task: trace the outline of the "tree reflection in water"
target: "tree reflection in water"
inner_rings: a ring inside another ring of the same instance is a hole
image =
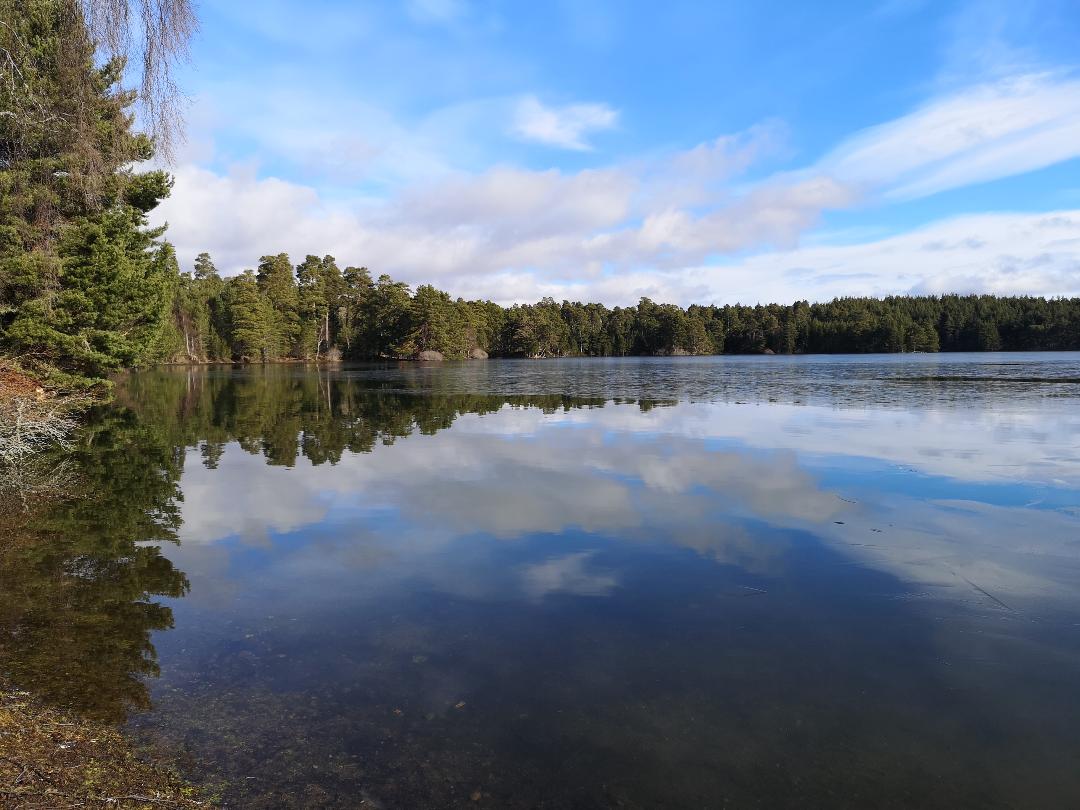
[[[494,412],[508,402],[552,409],[604,403],[556,396],[539,397],[469,396],[427,397],[387,392],[359,381],[329,381],[326,375],[298,373],[288,368],[256,369],[244,375],[200,368],[187,373],[139,374],[119,389],[117,402],[94,410],[74,449],[63,457],[37,459],[40,486],[27,487],[27,477],[5,476],[0,493],[0,656],[0,675],[45,700],[96,719],[122,723],[131,712],[150,708],[147,678],[160,674],[150,634],[173,627],[172,610],[159,599],[185,596],[189,579],[162,554],[162,543],[178,543],[180,482],[188,448],[198,448],[204,466],[214,468],[227,442],[236,441],[247,451],[264,455],[267,464],[292,466],[301,454],[313,464],[339,461],[345,451],[364,452],[415,432],[430,434],[450,426],[458,414]]]

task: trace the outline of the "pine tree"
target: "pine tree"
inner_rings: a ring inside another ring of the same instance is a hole
[[[344,270],[342,282],[342,292],[340,296],[339,315],[341,327],[341,335],[344,343],[346,356],[352,357],[354,352],[354,342],[357,336],[360,317],[375,286],[366,267],[357,268],[350,266]]]
[[[266,296],[273,311],[273,316],[270,331],[270,344],[267,348],[269,360],[289,356],[296,350],[301,335],[300,300],[298,288],[291,263],[287,254],[281,253],[276,255],[261,257],[256,277],[259,290]]]
[[[386,274],[380,276],[363,305],[359,343],[361,356],[376,358],[383,357],[408,357],[409,347],[405,345],[411,326],[412,302],[408,286],[401,282],[395,282]]]
[[[404,355],[412,356],[424,351],[436,351],[448,358],[459,359],[466,357],[465,322],[448,294],[429,285],[420,285],[413,297],[410,320],[411,328],[402,346]]]
[[[199,299],[200,315],[199,328],[202,335],[207,358],[213,360],[230,360],[231,356],[227,336],[229,332],[228,312],[224,298],[225,284],[208,254],[204,252],[197,256],[194,265],[194,274],[196,293]]]
[[[320,275],[321,289],[324,301],[322,333],[323,346],[328,355],[339,349],[341,328],[341,313],[342,303],[345,293],[345,283],[343,275],[332,255],[325,255],[320,262]],[[340,350],[336,354],[340,358]]]
[[[0,0],[0,49],[18,66],[0,84],[0,134],[0,348],[38,371],[75,383],[98,379],[113,370],[152,360],[162,346],[175,279],[170,277],[168,256],[159,255],[161,231],[146,228],[146,215],[170,192],[171,180],[163,171],[137,173],[128,166],[153,155],[150,139],[134,131],[128,110],[136,96],[119,88],[125,65],[117,58],[95,66],[94,48],[78,6],[63,0]]]
[[[301,324],[297,348],[297,355],[303,359],[317,358],[322,345],[322,326],[326,304],[321,275],[321,261],[316,255],[308,255],[302,263],[296,267],[300,320]]]
[[[260,290],[255,276],[251,270],[247,270],[242,274],[230,279],[227,288],[227,301],[231,317],[233,352],[237,358],[264,362],[274,358],[273,352],[277,339],[277,313],[266,295]]]

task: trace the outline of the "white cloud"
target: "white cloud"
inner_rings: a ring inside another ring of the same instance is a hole
[[[1080,156],[1080,80],[1053,74],[1037,74],[1014,77],[975,86],[936,100],[907,115],[866,130],[840,144],[818,167],[823,172],[893,199],[909,199],[1027,172]]]
[[[455,294],[512,301],[531,300],[547,295],[627,304],[642,296],[682,303],[826,300],[837,295],[984,291],[1005,294],[1080,295],[1080,211],[980,214],[944,220],[907,233],[853,244],[790,246],[825,206],[844,204],[846,191],[828,180],[764,186],[718,210],[699,217],[680,209],[664,209],[635,220],[644,181],[618,170],[571,174],[499,169],[478,177],[456,177],[432,188],[429,194],[362,211],[324,202],[313,189],[273,179],[258,179],[249,168],[223,177],[206,170],[189,168],[178,171],[176,192],[162,209],[185,264],[204,248],[210,250],[222,268],[232,272],[251,264],[263,253],[285,250],[295,257],[328,251],[346,263],[363,263],[415,283],[434,279]],[[767,243],[784,247],[718,266],[698,264],[707,256]]]
[[[168,222],[182,262],[190,263],[199,251],[208,250],[225,272],[236,272],[264,253],[284,250],[295,256],[330,252],[346,263],[362,263],[412,283],[434,281],[455,292],[493,296],[492,278],[509,273],[521,274],[516,283],[498,286],[499,300],[511,300],[510,289],[527,298],[546,285],[565,286],[568,279],[600,278],[645,264],[660,268],[685,267],[715,254],[765,245],[791,245],[824,209],[850,203],[851,193],[827,177],[782,176],[737,195],[717,179],[743,171],[753,153],[769,148],[776,131],[766,127],[679,153],[612,167],[570,173],[499,167],[477,174],[447,172],[431,182],[412,186],[389,201],[356,206],[326,201],[312,188],[275,179],[259,179],[251,168],[239,168],[226,177],[191,165],[176,170],[176,190],[155,215]]]
[[[681,150],[571,172],[500,165],[467,173],[442,160],[435,145],[439,131],[456,144],[477,122],[513,112],[511,99],[493,99],[441,110],[416,131],[408,131],[388,116],[359,107],[342,112],[346,120],[368,120],[348,136],[350,166],[337,166],[338,177],[357,176],[382,190],[364,199],[342,188],[327,196],[308,186],[258,174],[254,166],[239,165],[224,175],[190,164],[179,167],[175,192],[155,216],[166,221],[183,263],[207,249],[225,272],[236,272],[269,252],[334,254],[344,264],[362,264],[414,284],[432,281],[454,294],[512,303],[546,296],[627,304],[642,296],[684,304],[828,299],[837,295],[951,291],[1039,294],[1080,294],[1080,223],[1076,210],[1041,214],[980,214],[943,220],[905,234],[845,244],[799,244],[827,210],[849,207],[870,196],[911,197],[1030,170],[1080,154],[1080,81],[1043,73],[969,88],[849,139],[812,167],[740,185],[739,176],[762,159],[783,149],[785,129],[774,121]],[[250,131],[266,129],[275,149],[304,165],[344,152],[339,130],[329,127],[321,134],[270,126],[273,116],[254,116]],[[552,110],[531,99],[542,114],[530,125],[545,138],[585,147],[587,132],[563,114],[589,105]]]
[[[545,295],[628,305],[642,296],[682,303],[824,300],[841,295],[960,292],[1080,296],[1080,211],[980,214],[943,220],[903,234],[849,244],[794,245],[824,208],[845,204],[851,192],[827,179],[776,182],[700,216],[675,207],[649,212],[644,180],[619,170],[570,174],[501,169],[476,177],[455,177],[431,188],[427,195],[407,196],[392,205],[356,209],[323,201],[313,189],[274,179],[258,179],[250,168],[222,177],[202,168],[178,170],[175,195],[161,208],[183,263],[189,264],[200,250],[209,250],[221,268],[231,273],[253,264],[261,253],[287,251],[296,259],[308,253],[333,253],[342,263],[363,264],[415,284],[433,280],[456,295],[494,298],[502,302],[534,301]],[[701,265],[708,256],[771,244],[779,248],[720,265]]]
[[[1042,213],[992,213],[949,218],[902,234],[855,244],[807,246],[788,251],[763,253],[722,267],[700,267],[677,274],[670,282],[677,288],[704,287],[711,295],[753,303],[771,300],[826,300],[843,295],[938,294],[947,292],[1045,295],[1080,295],[1080,209]]]
[[[614,128],[618,119],[618,112],[607,105],[595,103],[574,104],[561,107],[546,106],[534,96],[528,96],[520,100],[515,113],[513,128],[514,133],[523,139],[547,145],[571,150],[586,151],[592,148],[586,139],[591,133]]]

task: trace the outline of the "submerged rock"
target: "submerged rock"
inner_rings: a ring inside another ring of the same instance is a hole
[[[418,353],[416,359],[420,361],[443,361],[444,357],[440,352],[432,350],[426,350]]]
[[[469,359],[479,360],[483,360],[488,359],[489,355],[486,351],[478,347],[470,350],[469,355]]]

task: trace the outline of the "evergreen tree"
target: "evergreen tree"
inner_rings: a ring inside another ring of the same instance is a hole
[[[202,281],[216,278],[220,280],[220,276],[208,252],[202,252],[196,257],[193,267],[193,275],[196,280]]]
[[[320,350],[323,346],[323,323],[327,308],[325,292],[323,288],[320,259],[314,255],[308,255],[303,263],[296,267],[296,273],[300,318],[300,335],[297,344],[297,353],[300,358],[307,359],[317,358]]]
[[[386,274],[380,276],[367,298],[362,309],[359,345],[361,356],[373,358],[392,358],[409,356],[407,341],[411,329],[412,301],[408,286],[401,282],[395,282]]]
[[[341,307],[346,296],[344,279],[333,257],[328,255],[320,259],[313,255],[308,255],[303,263],[297,266],[297,282],[300,302],[301,324],[298,355],[302,358],[319,360],[322,356],[336,354],[336,337],[340,334]]]
[[[403,345],[409,357],[424,351],[436,351],[451,359],[465,358],[467,352],[465,322],[449,295],[429,285],[420,285],[413,296],[411,318],[411,330]]]
[[[268,360],[292,355],[297,348],[301,333],[300,301],[299,292],[288,255],[281,253],[276,255],[261,257],[256,276],[259,290],[270,303],[273,313],[270,326],[270,344],[266,348]]]
[[[63,0],[0,0],[0,50],[17,66],[0,85],[0,131],[0,348],[41,372],[72,383],[90,381],[114,370],[149,361],[162,344],[175,279],[167,277],[168,259],[158,256],[161,231],[146,228],[146,216],[170,191],[171,179],[162,171],[135,172],[130,165],[153,156],[150,139],[134,131],[129,111],[136,95],[119,88],[124,66],[119,58],[95,65],[94,48],[78,6]]]
[[[230,315],[233,354],[236,358],[264,362],[273,358],[279,339],[276,310],[260,289],[255,276],[250,269],[229,280],[226,297]]]
[[[229,330],[228,312],[224,298],[225,284],[208,254],[204,252],[195,258],[194,273],[196,294],[200,303],[200,317],[199,326],[208,359],[215,360],[230,360],[231,356],[227,337]]]
[[[354,342],[357,336],[360,316],[371,295],[374,285],[367,267],[356,267],[348,266],[343,273],[341,293],[339,297],[339,310],[340,336],[347,356],[353,357]]]

